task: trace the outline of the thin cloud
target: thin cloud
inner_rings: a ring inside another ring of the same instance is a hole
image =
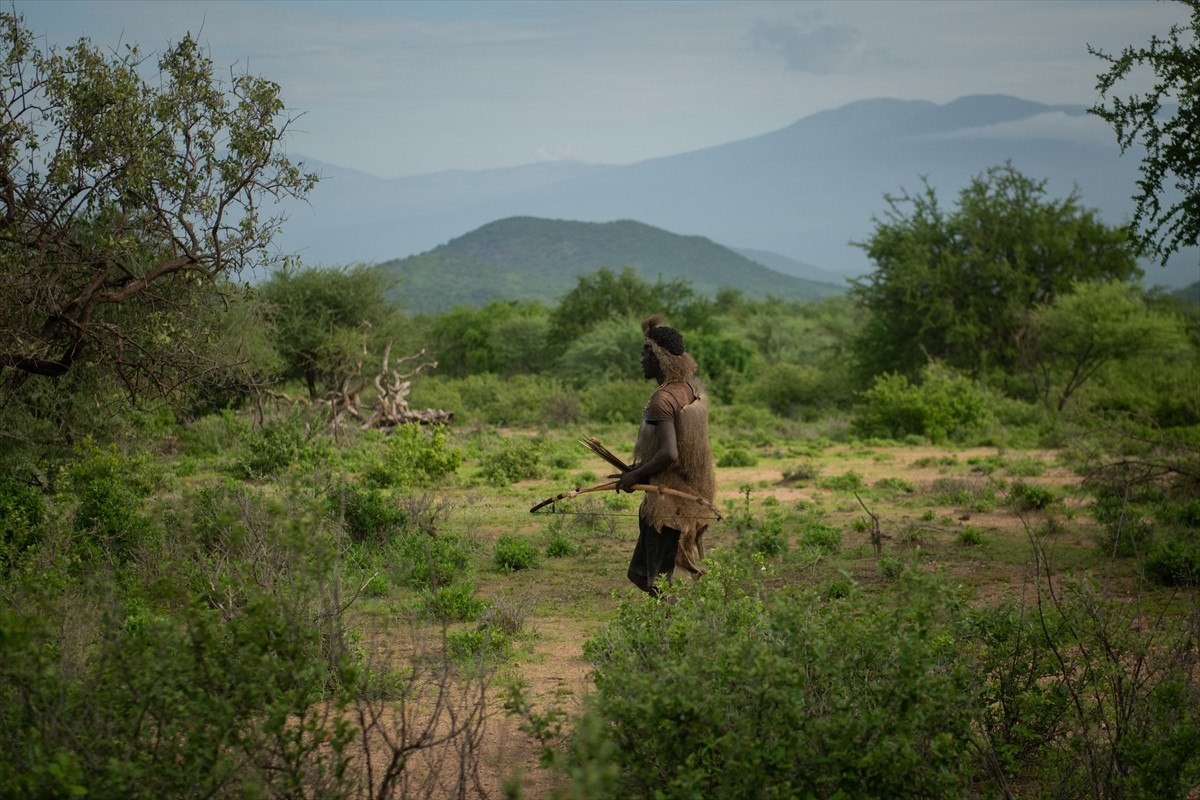
[[[535,148],[533,152],[536,161],[541,162],[573,161],[592,163],[596,160],[587,148],[577,143],[569,143],[552,147],[543,146]]]
[[[1070,114],[1059,111],[1054,111],[1018,120],[930,135],[922,138],[953,140],[984,139],[1003,139],[1016,141],[1043,140],[1056,140],[1097,145],[1111,144],[1113,140],[1112,129],[1102,120],[1086,113]]]
[[[860,52],[862,45],[862,37],[856,28],[845,25],[798,25],[788,20],[774,19],[757,19],[753,25],[751,37],[756,47],[782,55],[789,70],[822,76],[831,74],[844,66]]]

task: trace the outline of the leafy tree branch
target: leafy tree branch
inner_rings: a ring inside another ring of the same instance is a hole
[[[1145,148],[1133,219],[1134,239],[1139,249],[1164,263],[1170,255],[1183,247],[1196,245],[1200,234],[1200,150],[1195,133],[1200,127],[1200,108],[1196,105],[1200,94],[1200,0],[1183,0],[1191,15],[1190,23],[1173,25],[1163,39],[1155,35],[1145,47],[1128,46],[1115,56],[1089,45],[1088,51],[1109,65],[1096,82],[1102,99],[1089,110],[1112,125],[1122,152],[1139,143]],[[1116,94],[1118,85],[1129,79],[1141,68],[1150,68],[1154,77],[1153,87],[1145,93],[1134,93],[1124,97]]]
[[[283,220],[270,206],[282,198],[303,196],[317,181],[282,153],[290,123],[277,84],[261,77],[233,73],[223,81],[198,43],[189,35],[159,56],[156,75],[135,46],[106,53],[85,38],[63,49],[41,44],[18,15],[0,14],[0,266],[0,280],[6,288],[0,306],[0,378],[8,396],[31,375],[58,377],[84,360],[113,373],[149,378],[125,385],[131,396],[154,386],[160,391],[179,384],[180,376],[167,376],[172,364],[185,372],[205,369],[184,355],[201,353],[212,332],[189,327],[181,311],[209,303],[229,285],[226,278],[269,262],[268,246]]]

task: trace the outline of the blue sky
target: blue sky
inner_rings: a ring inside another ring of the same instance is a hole
[[[208,47],[217,65],[236,65],[279,82],[290,111],[297,116],[290,152],[389,178],[454,169],[478,170],[562,158],[615,165],[684,152],[777,130],[807,115],[860,99],[883,96],[946,102],[967,94],[1003,93],[1043,102],[1091,105],[1101,62],[1086,51],[1088,43],[1112,53],[1188,20],[1188,9],[1178,1],[990,0],[787,2],[586,2],[455,2],[332,2],[276,0],[15,0],[30,27],[61,46],[85,35],[101,46],[134,43],[151,53],[190,32]]]

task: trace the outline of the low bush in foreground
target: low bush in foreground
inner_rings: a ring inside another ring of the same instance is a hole
[[[759,593],[751,566],[717,564],[703,580],[681,587],[675,605],[641,601],[623,605],[616,620],[585,647],[595,666],[596,692],[585,714],[606,724],[580,723],[577,736],[594,738],[579,743],[576,753],[611,753],[622,771],[598,796],[727,797],[946,797],[964,790],[973,778],[973,767],[961,758],[971,741],[972,677],[965,663],[957,662],[949,627],[953,602],[945,592],[911,586],[905,603],[887,606],[855,593],[829,603],[808,592],[768,599]]]
[[[760,561],[730,557],[697,582],[678,582],[668,589],[672,604],[641,597],[622,603],[615,620],[584,646],[595,667],[595,687],[565,749],[547,748],[548,758],[571,776],[577,796],[686,798],[1078,797],[1185,797],[1200,781],[1200,685],[1193,631],[1138,628],[1122,605],[1105,600],[1088,584],[1068,583],[1032,606],[1009,603],[973,610],[935,576],[899,567],[887,573],[894,591],[886,597],[864,592],[768,592]],[[548,744],[559,729],[552,712],[533,712],[518,700],[513,707],[525,716],[525,729]]]

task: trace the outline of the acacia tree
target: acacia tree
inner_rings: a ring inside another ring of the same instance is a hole
[[[852,281],[851,293],[869,313],[853,345],[858,363],[867,378],[889,371],[913,377],[929,362],[936,361],[975,376],[1011,371],[1019,362],[1019,345],[1029,310],[1071,290],[1076,281],[1113,279],[1126,282],[1140,273],[1123,229],[1109,227],[1098,219],[1094,210],[1082,208],[1075,192],[1062,201],[1046,198],[1045,181],[1032,180],[1007,163],[973,179],[960,193],[957,210],[943,210],[931,186],[918,195],[885,196],[889,207],[883,219],[876,218],[873,236],[860,245],[877,267],[874,272]]]
[[[8,404],[30,376],[59,377],[85,363],[119,379],[130,397],[171,393],[190,377],[211,367],[211,332],[191,325],[186,309],[212,306],[233,276],[269,260],[267,246],[283,220],[270,206],[284,197],[302,197],[316,182],[281,151],[289,125],[277,83],[236,72],[223,81],[200,46],[189,35],[159,56],[156,71],[135,47],[106,53],[84,38],[62,50],[41,43],[14,13],[0,14],[0,316],[0,409]]]
[[[1184,324],[1176,317],[1149,307],[1136,287],[1117,281],[1078,284],[1073,290],[1032,311],[1028,330],[1022,341],[1022,360],[1038,396],[1048,405],[1062,411],[1075,393],[1109,364],[1123,361],[1134,363],[1153,356],[1158,361],[1185,360],[1190,349]]]
[[[398,314],[397,307],[386,298],[386,277],[376,266],[357,265],[345,269],[287,268],[277,271],[260,288],[258,295],[265,305],[263,314],[271,329],[271,335],[283,365],[282,378],[304,380],[311,400],[339,386],[361,363],[371,344],[385,342],[393,332]]]
[[[1182,247],[1197,245],[1200,229],[1200,106],[1200,0],[1183,0],[1191,12],[1190,25],[1173,25],[1165,38],[1152,37],[1147,47],[1127,47],[1115,56],[1090,46],[1087,50],[1107,63],[1109,68],[1097,78],[1101,101],[1088,110],[1112,124],[1122,153],[1138,142],[1145,148],[1132,223],[1134,241],[1141,251],[1165,263],[1168,257]],[[1113,94],[1118,84],[1131,76],[1136,69],[1148,67],[1154,73],[1154,86],[1144,94],[1134,93],[1125,98]],[[1164,102],[1177,104],[1173,115],[1164,115]],[[1177,200],[1166,199],[1165,194],[1172,189],[1179,193]]]

